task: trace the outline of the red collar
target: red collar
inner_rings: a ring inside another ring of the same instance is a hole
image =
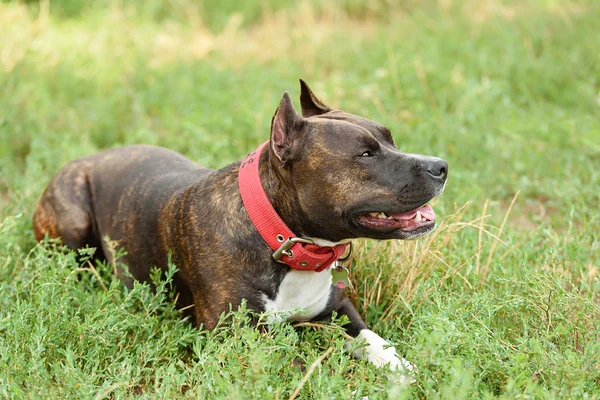
[[[238,182],[243,203],[254,225],[265,241],[274,250],[273,257],[277,262],[286,264],[294,270],[320,272],[328,267],[338,259],[343,256],[347,249],[348,244],[341,244],[330,247],[325,247],[314,244],[312,240],[298,237],[291,231],[281,219],[273,207],[261,183],[259,172],[259,163],[260,155],[269,142],[265,142],[256,150],[248,155],[246,159],[241,163],[238,176]]]

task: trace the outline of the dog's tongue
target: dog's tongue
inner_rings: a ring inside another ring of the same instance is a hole
[[[416,217],[417,212],[420,212],[421,216],[427,220],[431,221],[435,220],[435,213],[433,209],[427,204],[416,209],[403,213],[394,214],[390,214],[393,218],[403,220],[411,220]]]

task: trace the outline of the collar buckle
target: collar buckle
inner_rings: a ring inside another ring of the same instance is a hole
[[[338,265],[343,266],[343,265],[351,256],[353,252],[353,246],[352,242],[348,242],[346,246],[346,250],[345,251],[335,262],[336,266]]]
[[[314,244],[313,240],[303,238],[295,237],[291,237],[284,241],[278,249],[272,255],[273,259],[279,263],[286,264],[285,262],[281,260],[281,257],[286,256],[292,259],[294,255],[291,249],[296,243]],[[278,235],[278,239],[283,237],[280,235]]]

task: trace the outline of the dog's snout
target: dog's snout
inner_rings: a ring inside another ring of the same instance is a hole
[[[445,181],[447,177],[448,171],[448,165],[446,161],[442,159],[436,159],[432,161],[427,165],[427,173],[432,177],[439,180]]]

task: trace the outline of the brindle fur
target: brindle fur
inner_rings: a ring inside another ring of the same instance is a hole
[[[174,279],[180,307],[192,306],[196,324],[207,329],[214,328],[221,314],[246,299],[248,308],[263,312],[263,294],[272,299],[290,267],[272,261],[272,251],[257,232],[244,209],[238,187],[237,178],[240,161],[218,170],[203,168],[171,150],[147,145],[137,145],[108,150],[73,161],[62,169],[50,182],[34,213],[33,224],[36,239],[60,237],[69,248],[76,249],[87,245],[98,247],[97,255],[113,261],[105,236],[116,242],[128,252],[120,261],[126,264],[135,279],[148,282],[150,267],[166,268],[168,252],[179,269]],[[372,121],[324,106],[301,80],[303,118],[297,114],[286,92],[273,119],[271,145],[260,157],[260,175],[267,194],[279,215],[297,236],[308,236],[334,241],[356,237],[403,238],[399,232],[368,232],[349,221],[355,214],[378,210],[408,211],[425,203],[437,194],[443,185],[432,180],[422,165],[409,155],[397,152],[389,130]],[[314,319],[327,318],[335,310],[350,317],[349,333],[355,335],[366,326],[350,302],[337,287],[333,286],[328,307]],[[360,156],[363,149],[383,149],[379,160],[363,160]],[[121,271],[121,279],[131,284]]]

